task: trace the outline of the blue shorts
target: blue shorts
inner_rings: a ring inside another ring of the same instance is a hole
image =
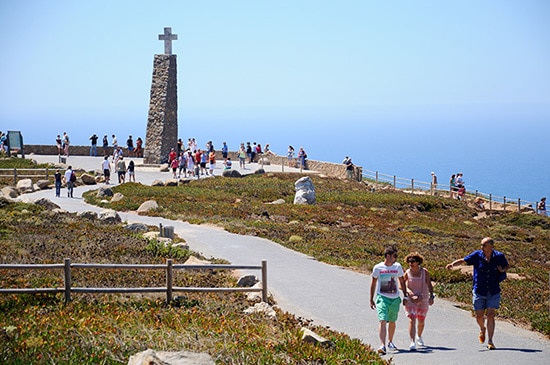
[[[394,298],[388,298],[381,295],[377,295],[376,300],[376,309],[379,321],[396,322],[400,308],[401,299],[400,297]]]
[[[474,310],[484,310],[490,308],[498,309],[500,304],[501,297],[500,293],[495,294],[493,295],[489,294],[485,296],[479,295],[473,292],[473,302]]]

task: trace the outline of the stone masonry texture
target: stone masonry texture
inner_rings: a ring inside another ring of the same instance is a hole
[[[176,55],[168,55],[163,54],[154,56],[154,66],[152,80],[147,128],[145,144],[147,148],[144,152],[144,164],[158,164],[167,161],[168,155],[171,149],[176,147],[178,131],[177,105],[177,74]]]

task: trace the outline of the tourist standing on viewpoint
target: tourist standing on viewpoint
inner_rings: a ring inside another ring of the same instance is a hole
[[[499,307],[501,299],[501,294],[500,282],[506,278],[506,273],[510,266],[504,254],[501,252],[494,250],[494,243],[493,239],[489,237],[485,237],[481,242],[481,249],[471,253],[462,259],[458,259],[447,265],[447,269],[451,269],[453,266],[465,264],[469,265],[473,265],[473,305],[477,323],[480,329],[479,338],[480,343],[484,343],[486,338],[486,331],[488,336],[488,342],[487,347],[490,351],[495,349],[493,338],[495,327],[495,317],[496,311]],[[485,314],[487,319],[485,324]]]
[[[300,147],[298,154],[298,159],[300,160],[300,164],[302,169],[306,169],[306,164],[307,154],[304,149],[303,147]]]
[[[126,142],[128,151],[128,156],[130,156],[130,157],[134,155],[134,144],[133,139],[131,135],[130,134]]]
[[[293,167],[292,165],[294,157],[295,150],[294,150],[293,146],[289,145],[287,152],[288,165],[289,167]]]
[[[138,137],[136,141],[135,157],[142,157],[142,153],[143,147],[142,149],[143,143],[141,137]]]
[[[228,157],[228,147],[226,143],[227,142],[223,142],[222,149],[221,148],[222,154],[222,158],[225,159]]]
[[[60,135],[57,135],[56,139],[56,143],[58,150],[58,155],[60,156],[63,150],[62,145],[62,140]]]
[[[108,140],[107,135],[104,135],[103,139],[102,140],[102,144],[103,152],[104,156],[108,156],[108,150],[107,152],[108,146]]]
[[[425,319],[429,308],[434,302],[434,298],[433,289],[429,272],[421,266],[423,262],[424,257],[415,251],[406,256],[406,261],[409,266],[404,275],[404,279],[406,283],[407,293],[407,298],[404,302],[406,313],[409,319],[409,333],[411,342],[409,348],[410,351],[415,351],[417,344],[420,348],[425,346],[422,336],[425,325]]]
[[[63,147],[65,156],[68,157],[69,157],[69,148],[70,142],[69,137],[67,133],[68,132],[64,132],[63,143]]]
[[[431,189],[432,195],[437,195],[437,186],[438,182],[437,177],[435,173],[436,172],[431,172],[431,179],[432,177],[431,184]]]
[[[94,134],[89,138],[91,142],[90,155],[90,157],[94,156],[95,158],[97,155],[97,141],[99,137],[95,134]]]
[[[239,151],[238,150],[239,166],[240,168],[245,169],[246,157],[247,157],[246,150],[244,146],[244,143],[241,143]]]
[[[539,215],[547,217],[546,204],[546,197],[542,197],[540,201],[537,206],[538,212]]]
[[[384,252],[384,261],[374,266],[372,273],[372,280],[370,290],[370,305],[371,309],[376,309],[379,322],[379,336],[381,344],[378,350],[379,354],[386,355],[386,336],[388,339],[387,345],[389,351],[397,351],[393,338],[396,328],[396,323],[400,307],[401,300],[398,289],[398,283],[405,298],[407,297],[406,290],[406,285],[402,266],[397,261],[397,248],[393,246],[388,246]]]
[[[105,155],[104,157],[104,161],[102,163],[102,169],[104,174],[105,184],[109,184],[110,180],[110,176],[111,168],[109,160],[109,156]]]

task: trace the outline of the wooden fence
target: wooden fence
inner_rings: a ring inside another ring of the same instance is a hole
[[[434,186],[432,183],[397,177],[394,175],[388,175],[380,173],[377,171],[363,170],[363,177],[377,183],[384,183],[392,186],[397,189],[416,194],[450,196],[450,184],[438,184]],[[490,210],[511,210],[519,212],[526,211],[534,211],[538,214],[538,202],[523,201],[519,198],[515,199],[511,199],[504,196],[502,197],[480,192],[476,190],[473,192],[466,189],[466,200],[472,201],[476,198],[479,197],[485,200],[485,209]]]
[[[42,168],[31,169],[15,168],[10,168],[6,169],[0,169],[0,178],[5,178],[9,179],[13,178],[14,184],[16,186],[18,179],[33,178],[42,178],[49,179],[49,177],[54,175],[56,169]],[[28,173],[32,172],[33,174]]]
[[[174,292],[262,292],[262,301],[267,302],[268,293],[267,290],[267,261],[263,260],[260,266],[232,265],[210,264],[212,265],[195,265],[173,264],[172,260],[168,259],[166,265],[158,264],[87,264],[77,263],[71,264],[71,260],[67,258],[63,264],[0,264],[0,270],[5,269],[28,270],[63,269],[64,275],[64,288],[0,288],[0,294],[51,293],[64,293],[65,301],[70,302],[72,293],[166,293],[166,300],[170,304]],[[99,288],[87,287],[72,287],[71,282],[71,268],[106,269],[119,269],[164,270],[166,273],[166,287],[158,287],[122,288],[103,287]],[[226,269],[233,270],[237,269],[250,270],[261,270],[261,278],[262,288],[257,288],[248,287],[238,288],[189,287],[173,287],[173,270],[204,270],[206,269]]]

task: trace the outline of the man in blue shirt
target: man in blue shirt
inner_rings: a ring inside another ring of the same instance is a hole
[[[500,294],[500,282],[506,278],[506,272],[510,267],[506,259],[505,255],[501,252],[494,250],[494,242],[492,238],[486,237],[481,242],[481,249],[473,252],[462,259],[458,259],[447,265],[447,269],[451,269],[454,265],[473,265],[473,302],[476,319],[480,329],[479,339],[480,343],[485,343],[485,332],[487,329],[488,339],[487,349],[494,350],[493,336],[495,328],[495,312],[499,307],[501,297]],[[487,318],[485,326],[485,313]]]

